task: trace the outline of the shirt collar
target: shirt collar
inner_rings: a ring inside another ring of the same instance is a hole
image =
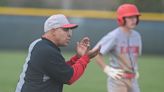
[[[54,43],[48,39],[42,37],[42,40],[49,44],[50,45],[55,48],[59,51],[61,52],[60,48]]]

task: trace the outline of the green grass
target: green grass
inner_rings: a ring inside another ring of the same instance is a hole
[[[154,55],[143,55],[145,56],[141,56],[139,60],[139,66],[140,76],[139,83],[141,88],[141,92],[164,92],[164,66],[164,56]],[[15,90],[16,85],[19,78],[19,75],[22,70],[22,66],[24,63],[27,53],[28,52],[18,51],[1,51],[0,54],[0,92],[14,92]],[[76,82],[72,85],[65,85],[64,88],[64,92],[107,92],[106,87],[106,76],[100,69],[96,63],[94,62],[95,60],[93,59],[92,61],[87,67],[86,71],[82,77]],[[71,53],[63,53],[66,58],[67,59],[73,54]]]

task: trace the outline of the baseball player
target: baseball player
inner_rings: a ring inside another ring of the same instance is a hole
[[[98,64],[109,77],[107,82],[108,92],[140,92],[140,90],[137,82],[137,78],[139,77],[137,61],[138,57],[141,53],[142,45],[141,38],[140,34],[136,31],[134,29],[137,25],[139,22],[139,18],[140,14],[136,6],[132,4],[122,4],[117,10],[117,19],[119,27],[110,32],[106,35],[98,42],[96,46],[102,45],[101,46],[101,47],[99,55],[96,56],[96,60]],[[110,57],[110,64],[108,65],[104,63],[103,55],[107,54],[112,57]]]

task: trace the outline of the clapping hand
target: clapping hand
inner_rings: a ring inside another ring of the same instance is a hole
[[[88,37],[84,37],[81,41],[80,39],[80,42],[77,42],[76,50],[77,52],[78,57],[80,57],[86,54],[88,55],[90,59],[91,59],[96,56],[99,52],[101,47],[100,46],[92,49],[91,50],[89,49],[90,45],[90,39]]]
[[[90,39],[87,37],[83,37],[85,38],[81,38],[83,39],[78,42],[77,43],[76,49],[78,57],[80,57],[84,55],[88,52],[90,45]]]

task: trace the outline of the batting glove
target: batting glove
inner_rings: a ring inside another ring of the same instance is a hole
[[[117,69],[110,67],[107,65],[106,67],[105,65],[104,71],[108,76],[116,80],[121,79],[121,75],[123,75],[124,71],[120,69]]]
[[[138,79],[139,77],[139,72],[137,70],[135,77],[135,79]]]

